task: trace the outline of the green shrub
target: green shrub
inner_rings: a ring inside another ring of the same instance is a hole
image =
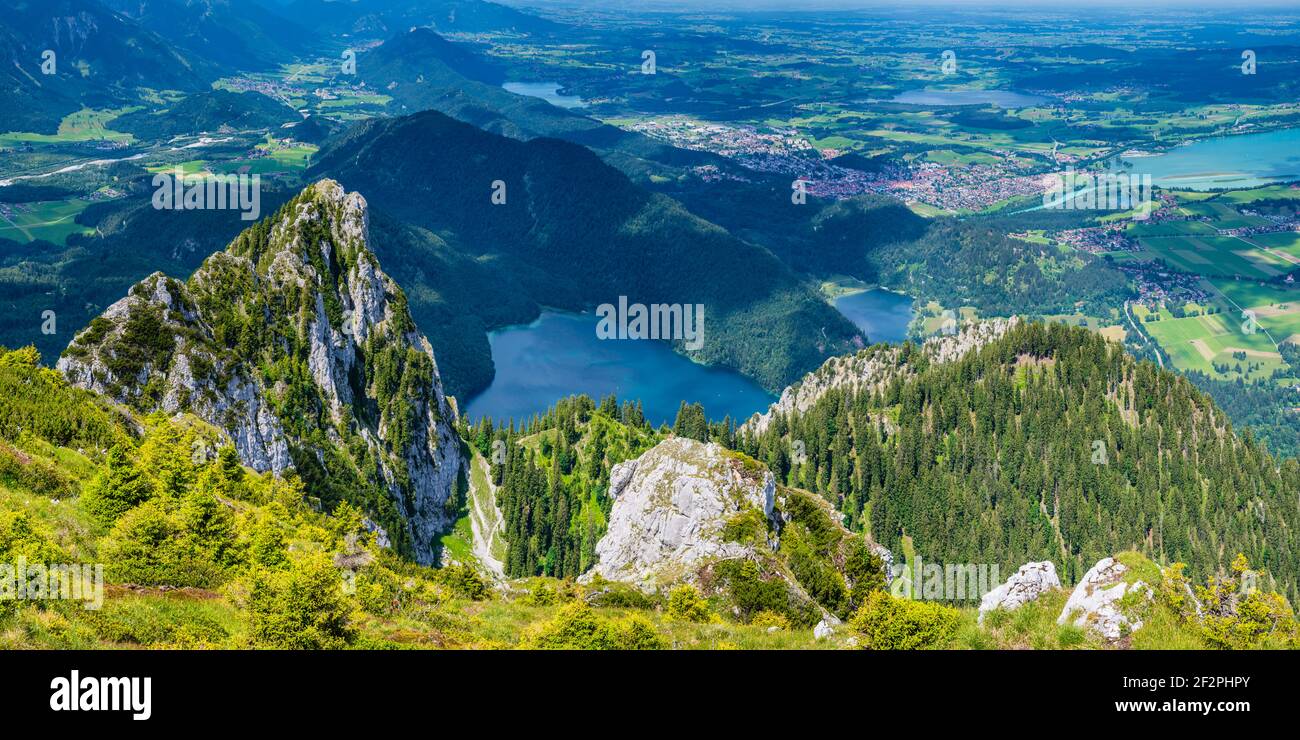
[[[47,531],[31,518],[27,513],[0,509],[0,564],[8,564],[16,566],[16,562],[20,557],[32,564],[58,564],[64,562],[64,555]],[[12,599],[0,599],[0,619],[9,616],[17,610],[17,602]]]
[[[633,650],[663,649],[668,646],[667,640],[644,618],[637,616],[614,620],[602,619],[584,601],[576,600],[563,606],[555,618],[526,630],[521,646],[531,649]]]
[[[681,621],[703,623],[718,621],[717,617],[710,611],[708,603],[694,586],[687,584],[683,584],[672,589],[669,596],[667,614],[670,619]]]
[[[1222,649],[1277,648],[1290,647],[1296,645],[1298,629],[1296,620],[1283,595],[1257,589],[1254,584],[1263,577],[1262,573],[1251,570],[1244,555],[1238,554],[1231,566],[1229,575],[1210,579],[1209,585],[1194,589],[1201,607],[1200,627],[1201,637],[1209,647]]]
[[[883,591],[872,592],[851,620],[851,626],[864,636],[863,647],[876,650],[919,649],[943,646],[955,632],[960,620],[960,611],[937,603],[915,601],[897,598]]]
[[[464,565],[450,565],[441,568],[436,571],[438,581],[448,588],[457,596],[477,601],[486,600],[491,596],[489,585],[472,566]]]
[[[398,577],[386,568],[371,566],[362,569],[354,578],[355,595],[360,607],[367,612],[378,615],[391,615],[401,608],[403,589]]]
[[[121,516],[108,534],[102,552],[107,565],[107,576],[111,581],[143,585],[164,585],[211,588],[228,580],[231,567],[239,562],[233,518],[227,508],[207,494],[195,491],[180,502],[154,499],[132,509]]]
[[[820,619],[821,613],[813,604],[792,594],[784,580],[778,577],[764,578],[758,564],[749,559],[735,559],[720,562],[714,565],[713,572],[720,581],[731,604],[737,609],[742,620],[749,620],[759,613],[767,611],[784,615],[791,623],[806,627],[814,624]]]
[[[767,522],[763,512],[756,508],[750,507],[730,516],[724,523],[721,532],[721,536],[724,541],[735,542],[752,545],[765,541],[767,533]]]
[[[250,636],[256,645],[284,649],[337,649],[347,646],[355,636],[350,621],[352,605],[343,592],[343,584],[340,572],[325,554],[313,553],[296,562],[287,570],[257,569],[252,575],[248,598]]]
[[[66,498],[71,496],[73,492],[72,484],[66,476],[55,467],[31,457],[20,450],[0,442],[0,481],[51,498]]]
[[[559,599],[555,589],[546,579],[535,579],[531,584],[528,593],[520,600],[524,603],[533,606],[547,606],[554,605]]]
[[[86,488],[80,497],[80,503],[83,509],[103,525],[110,526],[129,510],[151,498],[154,493],[151,482],[140,470],[125,446],[119,443],[111,448],[101,470]]]
[[[607,581],[598,577],[589,584],[586,599],[587,603],[595,607],[629,608],[636,609],[649,609],[655,606],[656,600],[630,584]]]
[[[762,611],[755,616],[751,621],[751,625],[758,627],[768,628],[775,627],[781,630],[787,630],[791,629],[791,623],[789,619],[783,615],[772,611]]]
[[[248,554],[251,564],[273,568],[277,568],[287,565],[288,561],[286,540],[282,525],[272,517],[264,517],[258,519],[251,527]]]

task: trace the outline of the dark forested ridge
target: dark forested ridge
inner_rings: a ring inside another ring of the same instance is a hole
[[[239,93],[217,89],[188,96],[163,111],[137,111],[115,118],[112,124],[116,130],[128,132],[143,138],[162,138],[198,132],[216,132],[224,126],[239,129],[274,128],[286,122],[298,119],[298,113],[283,103],[261,93],[251,91]]]
[[[533,303],[578,311],[627,297],[629,304],[704,304],[707,318],[703,345],[691,358],[738,370],[774,390],[816,367],[827,357],[861,345],[859,331],[774,256],[697,217],[670,198],[648,192],[580,146],[550,138],[523,142],[487,133],[431,110],[402,118],[368,121],[352,128],[321,153],[309,174],[332,177],[363,194],[377,209],[426,231],[517,284]],[[491,376],[455,379],[456,387],[471,392],[485,386]],[[418,294],[418,278],[397,270],[394,277]],[[497,321],[471,308],[491,328]],[[416,321],[426,322],[416,306]]]
[[[742,428],[737,443],[741,450],[768,464],[782,481],[820,493],[841,508],[851,529],[865,529],[896,553],[902,551],[904,537],[930,562],[995,562],[1007,570],[1033,560],[1054,560],[1067,583],[1075,581],[1098,559],[1132,547],[1164,562],[1183,561],[1200,577],[1227,567],[1238,551],[1267,570],[1293,602],[1297,595],[1300,549],[1294,522],[1300,521],[1300,463],[1273,459],[1248,433],[1235,435],[1225,415],[1187,379],[1134,360],[1119,347],[1083,329],[1022,323],[1000,339],[956,362],[931,365],[921,353],[905,350],[905,361],[917,371],[875,393],[831,390],[806,412],[777,417],[760,436]],[[791,443],[797,439],[807,462],[792,464]]]

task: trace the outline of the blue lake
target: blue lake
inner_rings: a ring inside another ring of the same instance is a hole
[[[462,411],[473,420],[486,415],[498,420],[522,420],[544,411],[565,396],[584,393],[596,400],[611,393],[621,400],[641,400],[646,418],[653,424],[672,423],[682,400],[702,403],[709,418],[717,421],[728,415],[739,423],[754,413],[764,411],[776,398],[755,382],[734,371],[696,364],[658,340],[601,340],[596,335],[596,315],[545,311],[533,324],[509,327],[488,333],[496,374],[490,386],[463,406]],[[871,290],[839,297],[834,306],[867,334],[871,342],[903,342],[913,315],[911,297],[883,290]]]
[[[596,315],[547,312],[530,325],[509,327],[488,334],[496,375],[491,385],[462,409],[473,420],[485,415],[501,421],[512,417],[520,421],[545,410],[563,397],[583,392],[596,400],[612,393],[622,400],[641,400],[646,418],[654,425],[674,421],[681,400],[702,403],[709,418],[719,420],[728,415],[738,422],[767,407],[776,398],[754,382],[733,371],[702,366],[673,351],[666,343],[650,340],[602,340],[596,337]]]
[[[568,109],[580,107],[585,104],[579,96],[563,95],[558,92],[561,86],[557,83],[549,82],[504,82],[502,88],[510,92],[543,99],[555,106]]]
[[[1155,156],[1121,157],[1134,174],[1149,174],[1156,186],[1197,190],[1254,187],[1280,181],[1300,179],[1300,127],[1261,133],[1229,136],[1200,140]]]
[[[913,299],[908,296],[881,289],[876,289],[840,296],[833,305],[867,335],[869,341],[874,344],[879,342],[900,343],[906,339],[908,327],[913,317]]]
[[[1019,108],[1039,105],[1049,100],[1045,97],[1011,91],[991,90],[938,90],[923,89],[902,92],[890,100],[892,102],[916,105],[934,106],[993,105],[1005,108]]]

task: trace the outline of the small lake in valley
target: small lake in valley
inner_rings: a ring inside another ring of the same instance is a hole
[[[868,336],[869,341],[874,344],[879,342],[900,343],[907,338],[908,327],[913,317],[913,299],[905,295],[882,289],[875,289],[844,295],[835,300],[834,306]]]
[[[560,84],[551,82],[504,82],[502,88],[510,92],[543,99],[555,106],[568,109],[580,107],[585,104],[579,96],[563,95],[559,93]]]

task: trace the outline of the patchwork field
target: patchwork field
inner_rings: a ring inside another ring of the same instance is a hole
[[[90,204],[83,200],[69,200],[8,204],[0,204],[0,238],[26,243],[37,240],[43,240],[62,245],[71,233],[86,233],[91,230],[76,223],[74,218]]]
[[[130,143],[133,139],[132,135],[125,133],[111,130],[108,125],[110,121],[124,114],[138,109],[138,106],[115,109],[98,109],[84,108],[68,115],[60,122],[57,133],[52,135],[26,132],[16,132],[0,133],[0,146],[10,146],[18,144],[50,144],[104,140],[122,143]]]
[[[1168,221],[1148,224],[1140,223],[1132,224],[1127,230],[1127,235],[1135,239],[1141,239],[1145,237],[1160,237],[1201,234],[1212,235],[1216,233],[1215,229],[1210,224],[1200,221]]]
[[[1294,259],[1296,264],[1300,264],[1300,232],[1274,232],[1243,237],[1245,241],[1271,251]]]
[[[1284,274],[1295,265],[1289,257],[1263,248],[1259,245],[1238,237],[1199,235],[1144,237],[1138,241],[1151,256],[1162,258],[1173,268],[1185,272],[1214,277],[1238,277],[1261,280],[1267,280]]]
[[[1193,370],[1224,379],[1255,380],[1271,376],[1274,370],[1285,367],[1280,354],[1264,331],[1250,331],[1246,321],[1242,320],[1234,313],[1221,313],[1176,318],[1166,310],[1160,310],[1160,320],[1142,323],[1145,330],[1160,344],[1176,367],[1183,370]]]
[[[1218,229],[1252,228],[1268,225],[1271,221],[1261,217],[1241,214],[1229,204],[1217,201],[1194,203],[1180,206],[1179,211],[1188,216],[1200,216],[1210,218]]]

